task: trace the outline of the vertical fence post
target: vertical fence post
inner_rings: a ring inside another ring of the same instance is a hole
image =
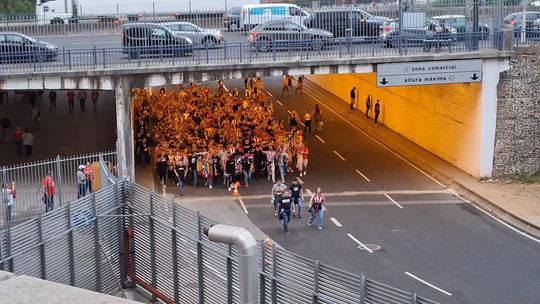
[[[319,273],[319,260],[315,260],[314,263],[313,267],[314,275],[314,281],[313,300],[312,304],[318,304],[318,293],[319,289],[318,285],[319,277],[318,279]]]
[[[414,290],[411,294],[411,304],[417,304],[417,295],[415,291]]]
[[[197,245],[197,255],[198,281],[199,303],[204,303],[204,292],[203,267],[202,236],[202,231],[201,214],[198,210],[197,215],[198,238]]]
[[[58,198],[58,202],[59,206],[61,206],[63,202],[63,190],[62,179],[61,162],[61,158],[58,154],[56,159],[55,166],[55,170],[56,170],[55,174],[56,178],[56,182]]]
[[[156,259],[155,250],[155,238],[154,215],[154,193],[150,191],[150,215],[149,222],[150,244],[150,261],[152,286],[157,287]],[[157,301],[156,295],[152,295],[152,301]]]
[[[232,265],[232,257],[231,259],[232,251],[232,245],[228,244],[228,254],[226,260],[227,281],[227,304],[233,304],[233,286]]]
[[[176,219],[176,204],[174,203],[174,199],[171,199],[172,203],[172,226],[171,230],[172,242],[172,259],[173,275],[174,301],[178,304],[180,301],[179,288],[178,267],[179,269],[178,260],[177,244]]]
[[[94,241],[95,255],[96,289],[97,292],[102,292],[101,271],[101,257],[99,247],[100,249],[99,238],[99,222],[98,218],[97,209],[96,196],[94,191],[91,195],[92,203],[92,213],[94,218],[93,223]]]
[[[259,283],[260,281],[260,292],[259,290],[260,295],[259,300],[260,300],[260,304],[266,304],[266,283],[265,279],[266,261],[266,252],[265,241],[261,239],[261,269]]]
[[[68,70],[71,70],[72,69],[72,65],[71,50],[68,49],[67,51],[68,57]]]
[[[126,227],[125,221],[126,221],[124,217],[117,217],[118,243],[119,261],[120,267],[119,265],[120,278],[121,284],[124,289],[125,287],[125,283],[127,280],[125,265],[123,255],[124,255],[123,248],[123,232],[125,225]],[[115,183],[115,190],[116,202],[117,204],[122,203],[122,207],[118,209],[119,215],[128,213],[131,214],[131,212],[126,212],[126,210],[130,211],[129,210],[124,201],[121,202],[119,182],[118,179]],[[133,246],[129,248],[134,248]]]
[[[66,206],[67,217],[68,237],[68,246],[69,256],[70,278],[70,285],[75,286],[76,282],[75,277],[74,244],[74,240],[72,223],[71,220],[72,216],[71,211],[71,205],[69,202]],[[98,251],[100,247],[97,247],[93,249],[97,251]]]
[[[102,50],[103,67],[105,70],[106,66],[106,50],[104,47]]]
[[[45,247],[43,237],[43,226],[42,215],[38,213],[38,233],[39,243],[40,261],[41,275],[41,279],[45,280],[47,279],[46,272]]]
[[[362,273],[360,276],[360,304],[364,304],[365,303],[366,287],[366,279],[364,274]]]
[[[277,264],[276,266],[277,258],[276,248],[275,244],[272,244],[272,272],[271,293],[271,298],[272,304],[277,304],[277,283],[276,279],[277,273]]]
[[[8,263],[8,267],[7,271],[12,272],[14,272],[14,263],[12,253],[12,248],[11,229],[11,225],[8,225],[6,231],[6,244],[7,254],[7,258],[9,258]]]
[[[6,223],[6,225],[10,225],[9,219],[10,217],[8,214],[9,212],[7,204],[5,203],[7,200],[7,192],[2,191],[2,199],[1,201],[4,206],[4,210],[5,216],[4,216]],[[6,168],[4,165],[2,168],[2,181],[1,179],[2,184],[6,186],[6,188],[8,183],[7,179]]]

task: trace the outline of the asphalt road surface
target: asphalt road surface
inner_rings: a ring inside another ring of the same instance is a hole
[[[540,244],[502,225],[472,205],[456,197],[453,192],[414,167],[325,107],[335,100],[334,96],[311,84],[307,85],[305,94],[282,98],[280,77],[265,80],[267,90],[276,98],[275,113],[278,118],[285,119],[287,111],[294,108],[302,114],[306,108],[313,109],[315,103],[321,103],[325,125],[321,134],[307,136],[310,149],[310,162],[307,176],[301,177],[305,189],[313,191],[320,186],[327,195],[328,207],[323,231],[307,225],[307,207],[304,208],[302,219],[291,219],[290,235],[283,234],[281,224],[273,215],[273,210],[269,202],[269,194],[272,183],[264,180],[254,181],[248,190],[242,188],[242,202],[251,220],[280,245],[293,252],[354,273],[364,273],[370,278],[406,290],[416,290],[419,295],[444,303],[537,303],[540,296],[538,285],[540,270],[538,255]],[[229,88],[242,86],[239,81],[228,81]],[[295,173],[290,173],[286,178],[288,184]]]

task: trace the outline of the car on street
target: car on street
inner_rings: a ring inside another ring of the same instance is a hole
[[[457,32],[461,39],[464,39],[464,33],[466,33],[466,20],[464,15],[443,15],[431,17],[431,19],[437,21],[440,25],[444,25],[449,26],[456,29]],[[485,39],[489,38],[490,33],[490,29],[488,25],[484,23],[479,22],[478,26],[478,30],[480,34],[479,36],[481,39]]]
[[[278,48],[307,48],[318,51],[322,49],[333,42],[333,35],[331,32],[319,29],[307,28],[306,26],[285,20],[275,20],[259,25],[249,32],[248,39],[252,48],[262,52],[266,52]]]
[[[22,61],[27,62],[41,62],[51,60],[58,57],[58,47],[55,45],[48,42],[37,40],[24,34],[16,32],[0,32],[0,60],[2,63],[7,62],[18,62]]]
[[[195,24],[190,22],[179,21],[177,22],[171,22],[159,23],[166,27],[173,32],[178,35],[190,38],[195,45],[201,45],[208,48],[213,48],[224,42],[224,38],[221,30],[215,29],[209,29],[203,28]]]
[[[504,26],[510,29],[514,29],[515,37],[521,36],[523,17],[523,12],[515,12],[517,13],[512,13],[508,15],[504,19]],[[540,11],[527,11],[525,14],[525,30],[526,36],[533,36],[533,25],[534,21],[540,18]]]
[[[140,58],[141,55],[162,55],[185,56],[193,54],[193,43],[190,38],[178,35],[173,32],[163,25],[152,23],[129,23],[122,26],[122,52],[128,55],[130,59]]]
[[[323,9],[315,10],[308,19],[305,20],[305,25],[309,28],[316,28],[325,30],[333,33],[335,37],[347,37],[370,36],[378,36],[381,25],[390,18],[382,16],[374,16],[363,10],[355,8],[327,8]]]
[[[226,11],[223,17],[224,27],[229,30],[232,31],[236,31],[240,29],[240,14],[241,8],[239,7],[233,7]]]
[[[440,40],[440,45],[445,46],[457,40],[457,31],[455,28],[445,25],[438,24],[439,22],[426,18],[422,24],[421,20],[419,25],[412,27],[403,28],[402,31],[403,38],[402,39],[403,43],[410,45],[419,45],[424,44],[428,40]],[[397,47],[399,44],[399,19],[393,19],[385,22],[381,27],[380,38],[384,45],[388,47]]]

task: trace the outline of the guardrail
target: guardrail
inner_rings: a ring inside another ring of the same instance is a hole
[[[0,206],[0,227],[7,225],[8,212],[11,212],[11,226],[30,218],[45,212],[45,206],[43,200],[43,187],[42,182],[49,171],[53,171],[53,177],[56,184],[56,194],[54,200],[54,208],[59,207],[77,198],[78,191],[77,186],[77,170],[79,165],[86,165],[87,162],[93,163],[98,162],[103,163],[104,167],[97,167],[101,170],[95,170],[96,178],[100,177],[99,185],[105,186],[110,184],[107,178],[103,181],[102,176],[110,172],[103,172],[105,168],[111,169],[116,163],[116,151],[106,151],[98,153],[92,153],[74,156],[63,157],[57,156],[56,158],[21,164],[0,167],[0,179],[2,184],[9,185],[13,182],[15,182],[16,197],[11,210],[8,209],[4,195],[0,195],[2,198]]]
[[[492,34],[466,35],[455,34],[450,38],[442,36],[429,39],[417,36],[391,37],[387,39],[376,37],[341,38],[328,41],[308,40],[229,43],[225,42],[212,48],[201,45],[195,45],[191,47],[184,45],[177,46],[165,45],[141,47],[121,48],[62,49],[52,56],[51,50],[43,51],[15,52],[5,56],[4,61],[11,62],[0,66],[0,72],[7,73],[20,72],[94,70],[99,70],[115,68],[175,66],[182,66],[206,64],[229,64],[263,62],[290,62],[317,59],[331,60],[337,58],[358,58],[436,53],[461,53],[502,49],[501,32]],[[54,56],[58,58],[46,59]],[[262,43],[266,44],[263,49]]]

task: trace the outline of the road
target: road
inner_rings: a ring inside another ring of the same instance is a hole
[[[324,105],[333,105],[336,101],[332,95],[313,85],[309,85],[304,95],[282,97],[279,77],[266,80],[266,87],[276,99],[275,108],[277,118],[285,119],[287,111],[294,108],[302,114],[306,108],[313,109],[315,103],[321,104],[325,120],[324,131],[316,137],[312,135],[307,136],[311,152],[308,175],[301,177],[305,190],[320,187],[327,193],[329,209],[325,221],[325,228],[321,231],[308,226],[305,210],[301,220],[293,218],[288,236],[282,233],[280,223],[274,216],[268,199],[250,195],[270,192],[271,182],[257,181],[257,186],[241,193],[246,196],[242,201],[251,220],[280,245],[293,252],[354,273],[365,273],[369,278],[407,290],[416,290],[419,295],[444,303],[536,303],[540,294],[537,287],[540,270],[537,256],[540,245],[500,224],[470,204],[461,200],[451,191],[405,161],[328,109]],[[239,81],[228,81],[229,87],[240,86]],[[372,249],[372,254],[363,247]]]

